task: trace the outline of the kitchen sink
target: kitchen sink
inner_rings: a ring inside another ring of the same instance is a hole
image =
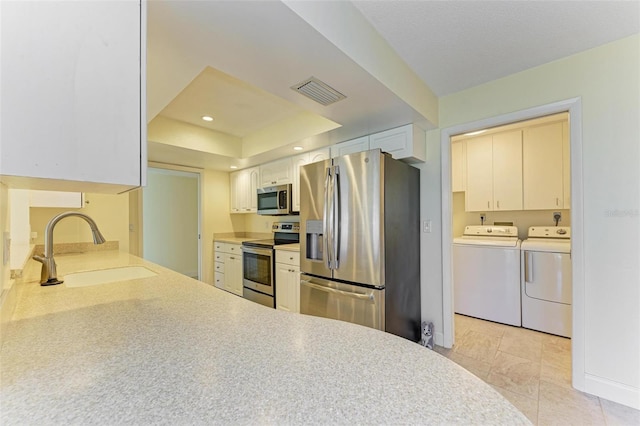
[[[108,283],[150,277],[158,274],[142,266],[130,266],[128,267],[122,267],[73,273],[64,276],[64,284],[68,287],[80,287],[91,286]]]

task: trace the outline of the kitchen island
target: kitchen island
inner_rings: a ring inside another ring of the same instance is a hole
[[[156,276],[84,287],[39,286],[39,264],[30,260],[18,285],[18,302],[0,352],[0,424],[22,424],[491,424],[530,424],[526,417],[487,384],[439,354],[397,336],[353,324],[270,309],[122,252],[109,251],[56,256],[59,274],[140,264],[155,272]]]

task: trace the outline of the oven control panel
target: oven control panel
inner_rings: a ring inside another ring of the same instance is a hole
[[[300,225],[299,222],[274,222],[272,225],[272,231],[275,232],[299,233],[300,229]]]

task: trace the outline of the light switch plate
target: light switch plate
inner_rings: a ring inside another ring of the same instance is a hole
[[[432,231],[432,224],[431,220],[427,220],[423,221],[423,232],[426,233],[431,233]]]

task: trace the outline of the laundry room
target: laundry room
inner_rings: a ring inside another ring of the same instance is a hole
[[[498,386],[506,380],[517,394],[526,395],[538,389],[533,384],[543,375],[571,383],[571,308],[572,304],[571,271],[571,214],[569,128],[569,113],[560,113],[451,137],[452,228],[453,298],[455,339],[453,353],[474,367],[476,373]]]

